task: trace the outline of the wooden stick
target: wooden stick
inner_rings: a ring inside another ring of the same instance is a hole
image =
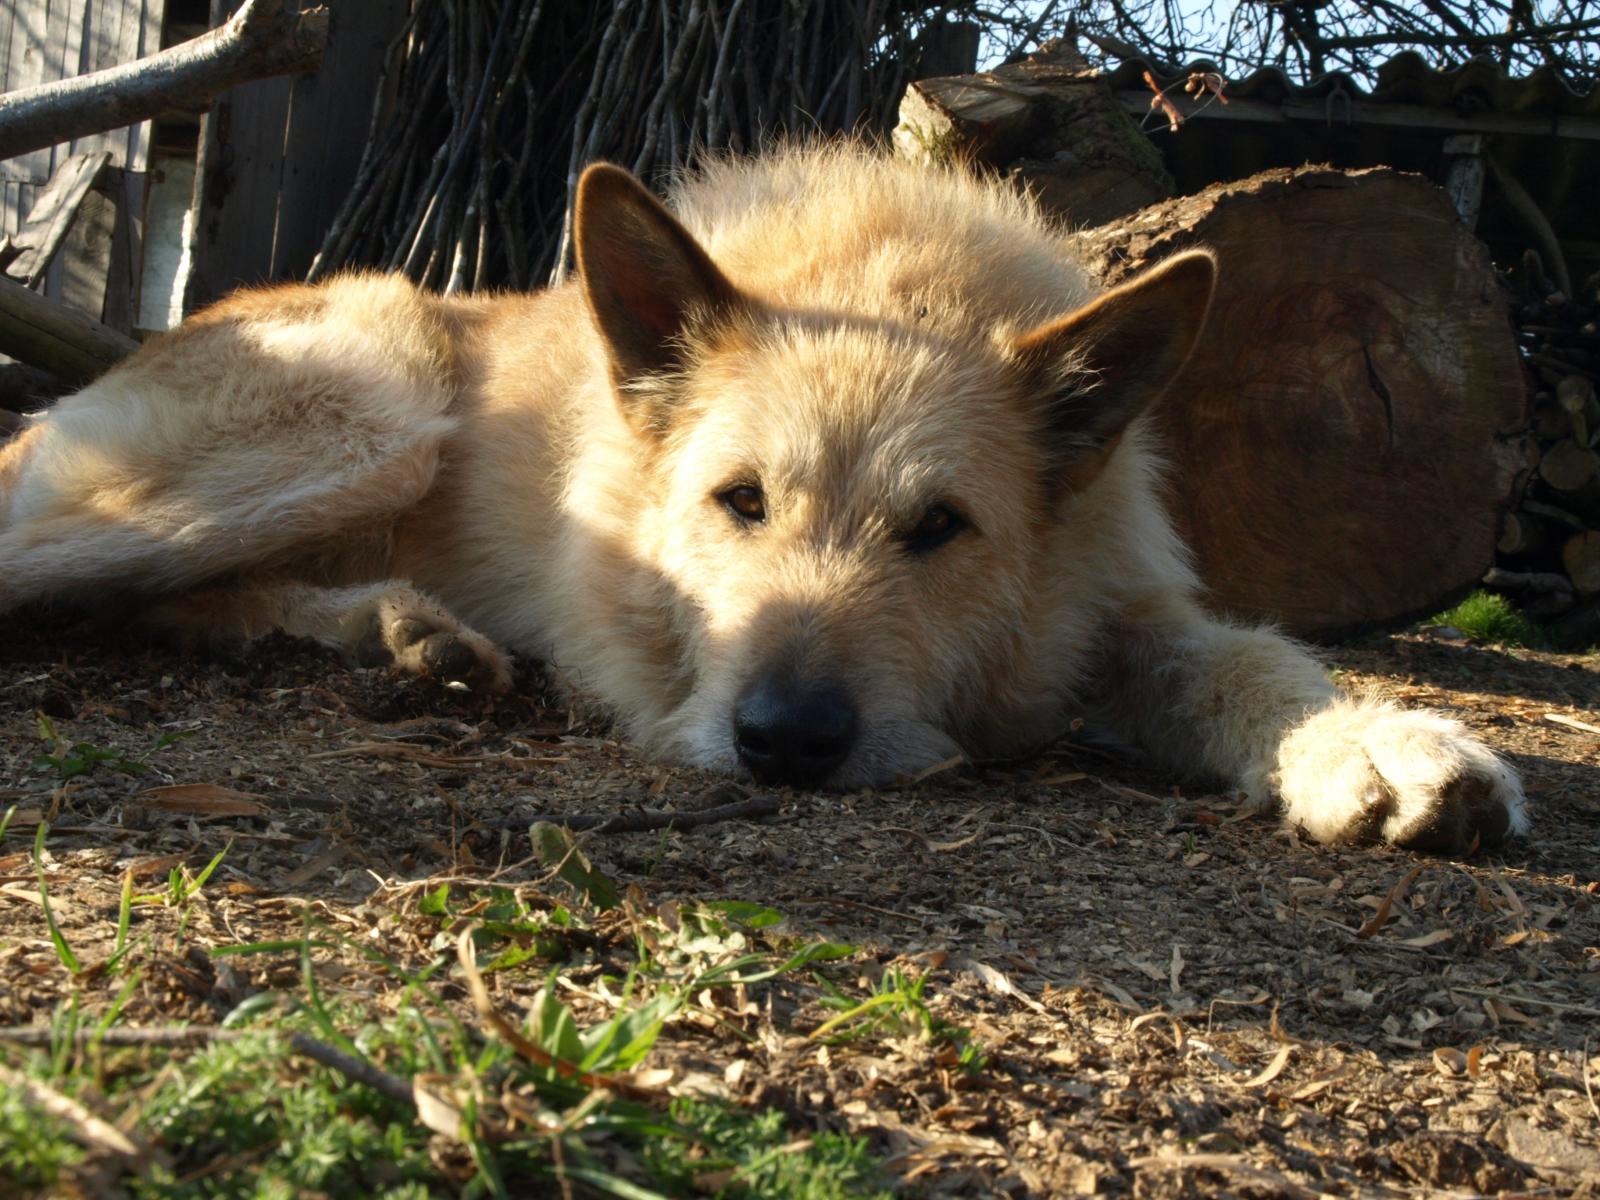
[[[266,1030],[285,1038],[295,1052],[400,1102],[413,1104],[413,1090],[410,1080],[384,1070],[301,1033]],[[131,1047],[200,1047],[216,1042],[234,1042],[254,1031],[208,1026],[112,1028],[97,1034],[92,1030],[80,1030],[75,1034],[78,1042],[96,1041],[100,1044]],[[57,1033],[52,1028],[39,1026],[0,1027],[0,1042],[31,1046],[50,1046]]]
[[[741,801],[698,811],[674,812],[651,810],[614,814],[530,814],[496,823],[495,828],[521,829],[538,822],[560,825],[571,830],[590,832],[601,835],[674,829],[680,831],[731,820],[757,819],[777,815],[781,805],[777,797],[763,794]]]
[[[248,0],[224,25],[198,37],[132,63],[0,95],[0,159],[10,158],[75,138],[140,122],[174,110],[203,111],[217,94],[250,80],[316,70],[327,42],[328,12],[324,7],[292,13],[283,0]]]

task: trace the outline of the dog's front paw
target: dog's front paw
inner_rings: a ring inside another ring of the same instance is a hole
[[[1521,785],[1512,770],[1457,723],[1434,713],[1404,710],[1385,702],[1341,701],[1314,714],[1285,737],[1278,750],[1274,783],[1289,818],[1320,842],[1337,843],[1383,841],[1410,848],[1449,852],[1467,849],[1475,840],[1488,846],[1528,829]]]
[[[354,657],[360,666],[390,666],[444,682],[465,684],[472,689],[501,693],[510,689],[512,678],[510,665],[504,653],[491,640],[463,625],[445,612],[410,597],[384,600],[377,605],[363,635],[354,647]]]

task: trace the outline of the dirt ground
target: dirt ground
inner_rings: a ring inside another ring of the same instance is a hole
[[[1600,659],[1483,647],[1402,633],[1328,651],[1343,679],[1451,712],[1516,762],[1529,788],[1536,828],[1528,840],[1459,861],[1384,850],[1322,849],[1235,802],[1069,742],[1036,761],[947,772],[904,790],[846,795],[784,793],[775,819],[712,824],[690,832],[589,836],[584,844],[597,866],[650,898],[751,899],[778,908],[797,932],[860,944],[864,979],[896,960],[927,973],[937,1015],[968,1028],[989,1054],[986,1069],[970,1077],[911,1045],[826,1047],[804,1038],[805,1013],[772,1015],[768,1035],[745,1043],[686,1025],[652,1059],[719,1082],[735,1098],[783,1108],[797,1121],[868,1133],[909,1191],[936,1194],[1199,1196],[1600,1195]],[[200,863],[234,840],[193,917],[193,938],[216,944],[296,934],[304,902],[357,930],[416,879],[480,874],[529,856],[526,822],[537,814],[697,808],[744,794],[724,780],[649,764],[540,701],[536,675],[492,711],[431,685],[343,667],[319,649],[278,639],[236,656],[189,657],[72,620],[13,622],[0,640],[0,807],[20,806],[0,859],[0,1025],[46,1022],[68,982],[44,927],[29,848],[38,817],[49,817],[49,889],[68,940],[89,950],[112,930],[123,869]],[[295,985],[293,967],[228,967],[193,951],[146,974],[124,1023],[212,1022],[254,987]],[[68,739],[146,759],[153,769],[137,776],[101,769],[55,785],[38,769],[40,712]],[[152,791],[173,784],[217,785],[254,797],[218,810],[216,790]]]

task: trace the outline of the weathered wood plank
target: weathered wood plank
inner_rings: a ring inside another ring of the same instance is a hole
[[[59,298],[99,319],[103,319],[107,290],[112,241],[117,217],[117,205],[111,197],[100,191],[91,191],[86,198],[72,227],[61,257],[60,286],[54,294]]]
[[[7,61],[4,67],[7,92],[35,86],[49,79],[45,73],[51,14],[49,6],[35,0],[31,3],[8,4],[12,17]],[[7,172],[12,179],[42,183],[50,177],[53,156],[47,147],[8,157]],[[64,20],[66,15],[58,10],[56,20]]]
[[[245,284],[304,276],[358,168],[374,90],[385,47],[406,16],[404,0],[371,0],[363,5],[342,5],[331,10],[327,44],[319,72],[292,80],[272,79],[246,85],[218,98],[203,122],[195,252],[185,302],[191,310]]]
[[[361,5],[344,5],[332,13],[329,42],[320,70],[293,80],[284,140],[284,166],[271,268],[272,278],[298,278],[305,274],[356,175],[367,133],[375,86],[387,45],[407,16],[408,0],[366,0]]]
[[[111,157],[104,151],[68,157],[42,190],[23,224],[9,240],[17,255],[3,267],[5,274],[31,287],[41,280],[65,240],[73,221],[101,170]]]

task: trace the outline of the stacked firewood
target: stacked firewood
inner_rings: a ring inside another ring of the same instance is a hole
[[[1531,432],[1537,446],[1528,468],[1519,474],[1508,510],[1500,520],[1496,566],[1487,577],[1488,584],[1515,597],[1531,616],[1549,619],[1557,641],[1590,642],[1600,631],[1600,402],[1595,385],[1600,373],[1600,272],[1570,294],[1551,282],[1536,252],[1528,251],[1520,273],[1520,296],[1514,308],[1518,344],[1535,385],[1531,410]]]

